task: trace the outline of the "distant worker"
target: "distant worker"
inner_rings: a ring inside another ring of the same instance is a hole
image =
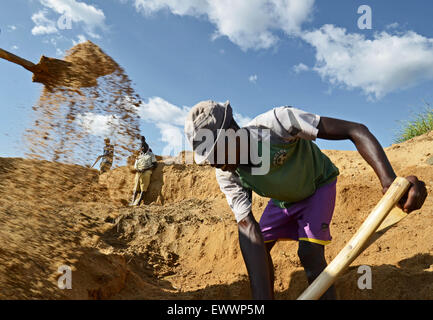
[[[150,184],[150,180],[152,173],[152,169],[156,166],[157,162],[155,155],[152,152],[145,140],[144,135],[141,138],[141,147],[140,152],[135,162],[134,167],[136,171],[135,182],[132,201],[131,200],[130,206],[139,206],[141,202],[144,198],[145,192],[147,191]],[[137,198],[138,194],[140,196]]]
[[[111,143],[110,145],[110,141],[109,137],[104,139],[105,145],[103,150],[103,154],[99,156],[98,157],[92,167],[92,169],[101,158],[102,160],[100,166],[100,174],[104,173],[110,170],[112,166],[114,155],[114,147]]]

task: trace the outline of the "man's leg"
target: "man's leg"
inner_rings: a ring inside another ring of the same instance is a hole
[[[137,195],[138,195],[138,192],[134,190],[133,193],[132,199],[130,203],[131,206],[134,205],[135,200]]]
[[[144,198],[145,193],[144,192],[140,192],[140,195],[138,199],[135,203],[134,205],[139,206]]]
[[[251,212],[248,216],[238,223],[239,239],[240,247],[249,276],[252,293],[252,298],[256,300],[274,299],[273,284],[273,268],[269,252],[266,248],[260,228]]]
[[[134,187],[133,195],[132,200],[130,204],[130,206],[134,206],[135,204],[136,198],[137,196],[140,192],[139,173],[137,172],[135,176]]]
[[[136,201],[136,205],[139,206],[144,199],[146,193],[149,187],[150,183],[150,178],[152,174],[152,170],[146,170],[145,172],[140,175],[140,179],[139,183],[140,193],[139,199]]]
[[[270,199],[260,219],[259,226],[262,236],[265,241],[265,245],[267,253],[269,269],[269,277],[271,280],[271,289],[274,294],[274,283],[275,277],[274,272],[274,268],[270,252],[278,239],[285,238],[293,239],[297,237],[297,225],[293,223],[288,214],[287,210],[275,205],[274,201]]]
[[[109,171],[111,168],[112,164],[108,162],[102,162],[100,168],[100,172],[98,173],[102,174]]]
[[[269,270],[270,277],[272,286],[272,291],[274,295],[274,284],[275,280],[274,267],[271,255],[270,253],[276,242],[277,241],[271,241],[273,242],[269,242],[265,243],[266,248],[268,253],[268,262],[270,267]]]
[[[326,260],[324,254],[324,246],[319,244],[301,240],[299,242],[298,253],[302,266],[303,266],[307,276],[308,282],[310,284],[314,281],[327,266]],[[322,295],[321,300],[336,300],[336,294],[334,286],[332,286]]]

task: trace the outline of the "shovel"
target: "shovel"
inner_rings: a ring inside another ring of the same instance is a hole
[[[83,87],[93,87],[97,85],[97,78],[106,74],[96,74],[82,65],[79,65],[63,60],[42,56],[37,64],[17,56],[5,50],[0,49],[0,57],[11,62],[21,66],[33,73],[32,81],[44,84],[47,88],[60,87],[80,88]]]
[[[0,58],[2,58],[9,61],[14,63],[20,65],[26,69],[32,72],[34,72],[36,68],[34,67],[37,66],[33,63],[29,61],[19,57],[13,54],[2,49],[0,49]]]
[[[353,262],[368,245],[368,241],[376,230],[383,231],[387,228],[395,224],[408,215],[397,210],[391,211],[394,207],[409,188],[411,183],[406,179],[398,176],[385,194],[363,223],[355,234],[332,261],[313,282],[298,298],[298,300],[318,300],[334,282],[339,275]]]

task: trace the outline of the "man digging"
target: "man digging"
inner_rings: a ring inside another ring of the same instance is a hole
[[[336,186],[339,170],[331,161],[313,142],[316,138],[331,140],[351,140],[361,155],[377,174],[384,194],[396,177],[394,171],[384,151],[377,140],[363,124],[315,115],[292,107],[278,107],[258,116],[242,129],[233,118],[233,113],[229,102],[222,104],[211,101],[201,101],[190,110],[185,125],[185,133],[194,151],[197,164],[207,161],[216,169],[216,178],[236,218],[238,225],[240,247],[249,275],[253,299],[274,299],[274,272],[270,252],[276,241],[286,239],[299,241],[298,254],[310,285],[327,265],[323,248],[332,240],[329,228],[335,206]],[[398,205],[407,213],[421,208],[427,195],[425,184],[414,176],[408,176],[411,186]],[[271,198],[258,224],[252,213],[252,191],[264,197]],[[321,299],[336,299],[335,289],[332,285]]]
[[[136,160],[134,166],[135,171],[136,169],[135,184],[132,200],[129,206],[139,206],[142,201],[149,186],[152,173],[152,169],[156,166],[157,162],[155,155],[153,154],[145,140],[144,136],[141,136],[141,147],[140,152]]]
[[[110,139],[105,137],[104,141],[105,145],[104,144],[103,154],[99,156],[98,157],[92,166],[92,169],[101,158],[102,160],[100,164],[100,174],[107,172],[111,169],[113,161],[114,155],[114,146],[110,143]]]

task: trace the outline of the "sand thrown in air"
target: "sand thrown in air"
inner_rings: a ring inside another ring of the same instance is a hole
[[[27,130],[24,136],[28,151],[27,156],[38,159],[44,159],[68,163],[90,164],[101,152],[103,138],[108,137],[115,146],[115,161],[128,157],[136,145],[139,135],[139,128],[137,110],[141,100],[132,87],[131,81],[122,68],[111,57],[106,54],[94,43],[88,41],[77,45],[68,51],[64,60],[60,60],[43,57],[40,64],[46,67],[44,72],[35,72],[33,80],[45,84],[38,102],[33,108],[34,112],[34,121],[32,127]]]

